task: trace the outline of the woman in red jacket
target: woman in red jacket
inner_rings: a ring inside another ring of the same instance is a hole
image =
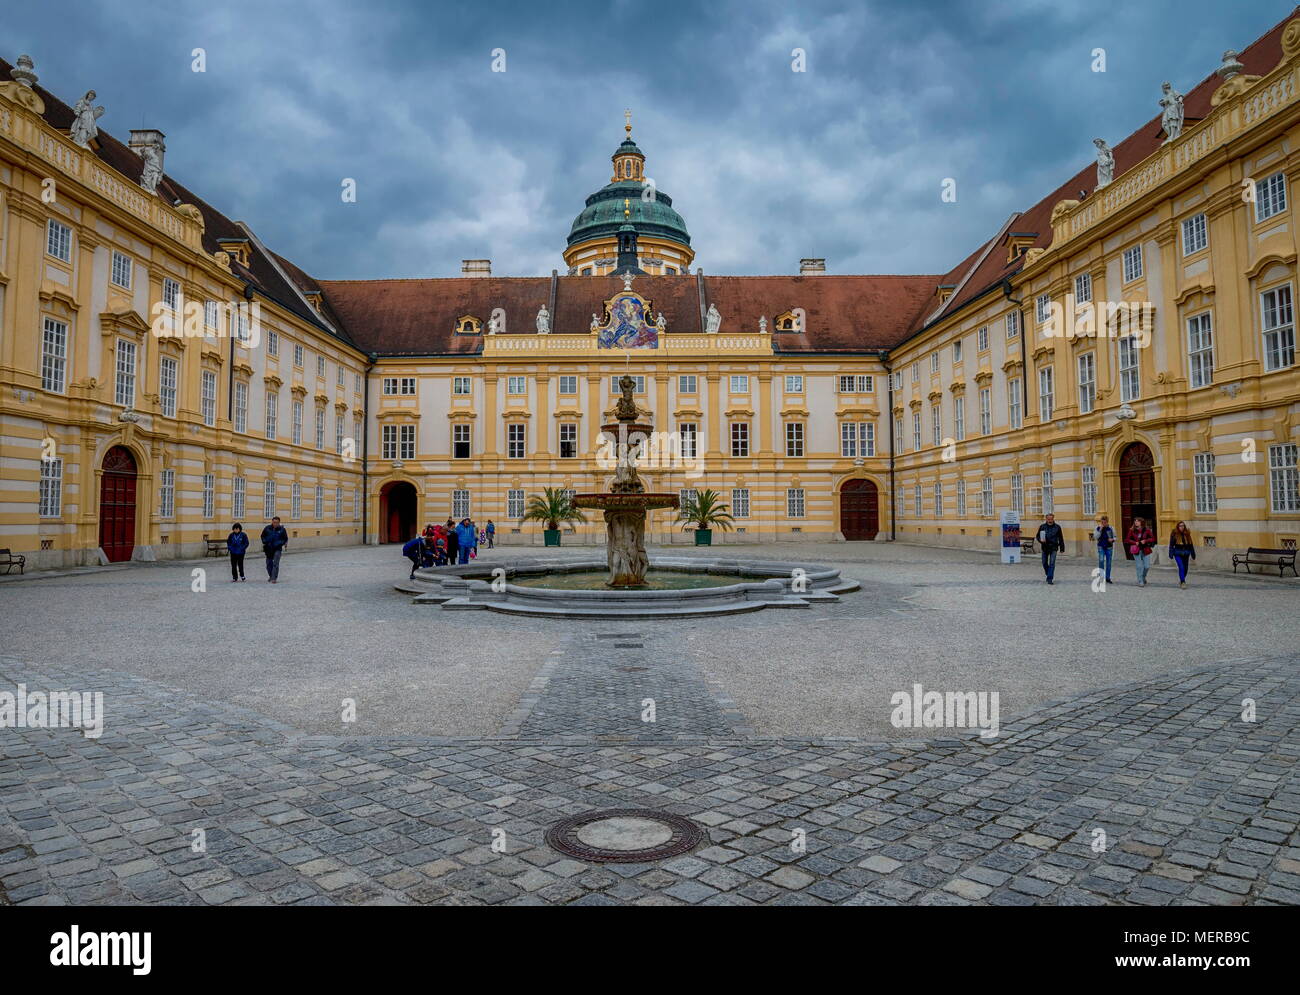
[[[1134,557],[1138,586],[1146,586],[1148,573],[1151,563],[1151,554],[1156,542],[1155,535],[1142,518],[1135,518],[1130,528],[1126,534],[1125,545]]]

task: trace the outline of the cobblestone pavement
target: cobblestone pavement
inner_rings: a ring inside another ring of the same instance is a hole
[[[427,737],[312,737],[228,704],[218,704],[138,676],[100,673],[109,719],[98,740],[71,730],[5,729],[0,748],[0,904],[367,904],[1294,904],[1300,901],[1299,656],[1244,659],[1075,697],[1005,724],[999,738],[880,743],[732,737],[665,743],[560,742],[554,739],[439,740]],[[542,834],[556,820],[591,808],[656,807],[690,817],[707,828],[708,841],[694,852],[656,864],[592,865],[547,849]],[[75,690],[85,681],[82,669],[0,659],[0,686]],[[700,710],[702,733],[727,713]],[[1243,721],[1243,700],[1255,702],[1255,721]],[[535,709],[553,693],[541,688]]]

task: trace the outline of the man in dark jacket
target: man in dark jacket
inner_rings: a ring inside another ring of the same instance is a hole
[[[402,546],[402,554],[411,561],[412,565],[409,579],[414,580],[416,568],[420,568],[426,545],[426,541],[423,536],[418,535]]]
[[[458,553],[459,539],[456,526],[452,519],[449,518],[445,524],[446,534],[448,563],[454,566],[458,561]]]
[[[278,573],[282,553],[288,541],[287,531],[282,527],[280,517],[275,516],[267,526],[262,530],[261,539],[265,556],[269,582],[278,584]]]
[[[1054,574],[1056,557],[1058,552],[1064,552],[1064,541],[1062,529],[1054,522],[1054,515],[1049,513],[1045,517],[1045,522],[1039,526],[1036,535],[1041,548],[1042,562],[1047,584],[1054,585]]]
[[[234,523],[226,541],[231,562],[232,582],[246,581],[244,574],[244,559],[249,543],[248,535],[243,531],[240,523]]]

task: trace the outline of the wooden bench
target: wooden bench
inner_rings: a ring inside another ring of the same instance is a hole
[[[207,538],[206,543],[205,556],[215,556],[219,557],[225,554],[227,550],[226,540],[222,539],[215,539]]]
[[[13,567],[17,566],[20,574],[24,574],[26,555],[13,555],[10,548],[0,548],[0,565],[5,568],[4,572],[8,574],[12,571]]]
[[[1279,570],[1279,576],[1284,576],[1284,569],[1288,567],[1292,569],[1293,575],[1300,576],[1296,569],[1296,550],[1283,548],[1263,548],[1249,547],[1246,554],[1233,554],[1232,559],[1235,574],[1239,565],[1245,565],[1249,574],[1251,564],[1262,566],[1277,566]]]
[[[1022,553],[1034,555],[1037,552],[1035,548],[1035,539],[1033,536],[1021,539],[1021,547]]]

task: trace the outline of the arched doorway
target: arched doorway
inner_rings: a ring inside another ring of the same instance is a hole
[[[873,481],[856,477],[845,482],[840,490],[840,511],[841,531],[845,539],[850,541],[873,540],[879,531],[879,512],[878,489]]]
[[[1121,520],[1120,538],[1126,534],[1134,519],[1140,516],[1153,532],[1157,533],[1154,461],[1150,448],[1140,442],[1133,442],[1122,451],[1119,461]],[[1125,545],[1125,554],[1128,559],[1133,558]]]
[[[380,494],[380,529],[381,542],[392,543],[404,543],[414,537],[418,529],[417,520],[417,491],[411,483],[404,481],[391,481],[382,488]]]
[[[100,525],[99,545],[110,562],[130,561],[133,552],[135,535],[136,510],[137,468],[135,459],[129,450],[121,446],[114,446],[108,450],[103,458],[99,507]]]

